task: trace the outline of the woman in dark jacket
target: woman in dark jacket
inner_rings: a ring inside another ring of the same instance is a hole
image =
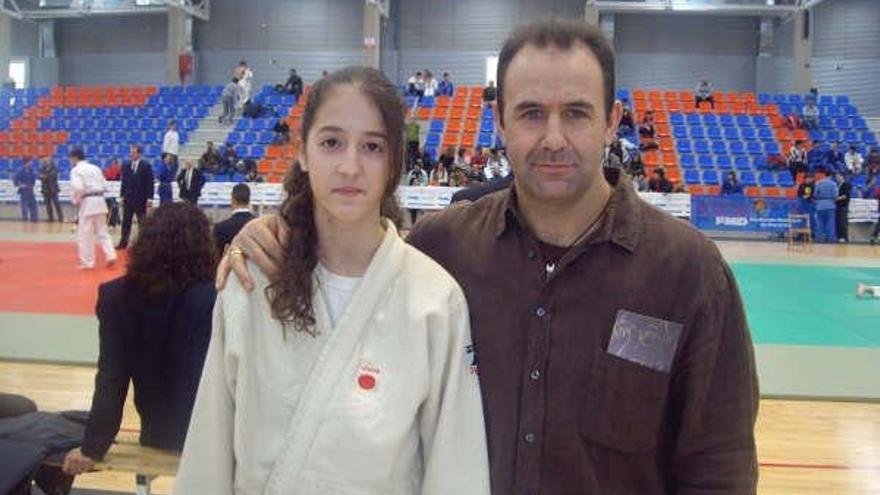
[[[49,222],[54,222],[53,208],[57,212],[58,222],[64,223],[63,214],[59,199],[58,170],[54,162],[51,158],[45,158],[41,163],[39,170],[39,178],[41,182],[41,191],[47,211]]]
[[[95,461],[102,459],[112,444],[120,426],[129,380],[134,383],[134,402],[141,421],[140,444],[170,450],[182,450],[210,336],[215,293],[213,278],[217,255],[208,218],[196,207],[187,203],[164,204],[146,217],[135,245],[129,252],[130,261],[126,275],[100,286],[97,306],[100,346],[94,397],[82,447],[68,453],[64,463],[64,471],[74,475],[89,470]]]

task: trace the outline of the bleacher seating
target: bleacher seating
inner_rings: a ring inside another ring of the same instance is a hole
[[[450,147],[454,148],[463,147],[468,149],[498,147],[502,145],[494,132],[494,115],[492,106],[483,104],[482,96],[483,86],[458,85],[452,98],[445,96],[416,98],[406,97],[408,114],[414,112],[417,119],[429,122],[427,135],[425,139],[425,149],[434,159]]]

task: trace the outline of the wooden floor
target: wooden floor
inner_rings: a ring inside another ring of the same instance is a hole
[[[763,400],[756,432],[761,466],[760,495],[797,495],[801,494],[844,495],[880,494],[880,404]],[[0,361],[0,390],[30,396],[42,410],[89,409],[95,369],[88,367],[6,362]],[[75,486],[102,490],[133,491],[134,481],[131,476],[108,473],[96,473],[78,477]],[[138,428],[139,422],[129,394],[122,427],[130,432]],[[173,480],[161,477],[154,484],[154,493],[165,494],[170,492]]]

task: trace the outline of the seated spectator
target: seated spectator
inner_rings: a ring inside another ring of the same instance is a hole
[[[411,186],[427,186],[429,182],[428,175],[423,168],[418,165],[420,164],[415,164],[409,168],[406,179],[407,184]]]
[[[845,171],[846,167],[844,153],[839,148],[839,142],[833,142],[830,150],[827,151],[824,158],[824,169],[830,174]]]
[[[632,157],[628,163],[628,171],[631,176],[636,176],[640,174],[645,174],[645,168],[642,157],[641,153],[637,151],[631,155]]]
[[[735,172],[731,171],[727,175],[722,185],[721,193],[724,195],[743,195],[743,186],[739,181],[737,177]]]
[[[473,157],[471,157],[470,164],[471,168],[481,171],[487,164],[489,160],[488,149],[478,146]]]
[[[648,110],[645,115],[643,121],[639,127],[639,135],[644,138],[654,139],[655,133],[655,129],[653,113],[651,110]]]
[[[299,77],[295,69],[291,68],[289,76],[284,85],[280,88],[280,92],[293,95],[299,100],[303,91],[303,82],[300,76]]]
[[[673,188],[673,184],[666,178],[664,169],[658,166],[653,173],[654,177],[649,182],[649,191],[653,192],[668,193],[672,192]]]
[[[817,129],[819,126],[819,118],[820,114],[819,109],[814,101],[808,101],[802,111],[802,122],[805,129]]]
[[[507,177],[511,172],[509,162],[503,151],[495,148],[490,150],[490,155],[487,163],[487,167],[492,168],[497,168],[501,173],[501,177]]]
[[[787,160],[787,164],[793,180],[797,182],[797,174],[801,172],[806,172],[808,169],[807,163],[808,164],[806,151],[804,148],[804,142],[801,140],[797,140],[794,146],[789,153]]]
[[[430,175],[429,185],[434,186],[449,186],[449,176],[447,170],[442,161],[437,164],[437,165]]]
[[[850,145],[849,149],[844,158],[846,170],[849,174],[857,175],[861,173],[864,162],[864,158],[858,153],[858,148],[854,145]]]
[[[272,112],[266,107],[260,103],[253,100],[248,100],[244,105],[242,113],[243,116],[249,118],[254,119],[262,117],[271,115]]]
[[[695,92],[695,105],[699,108],[701,102],[705,101],[709,103],[714,110],[715,106],[712,87],[707,78],[703,78],[696,87]]]
[[[467,173],[464,169],[456,168],[450,173],[449,178],[449,187],[466,187],[468,184],[468,180]]]
[[[213,142],[208,141],[205,150],[198,161],[199,168],[204,171],[215,174],[219,172],[221,167],[220,166],[222,159],[220,152],[215,147]]]
[[[444,168],[448,170],[452,168],[452,167],[455,162],[455,149],[450,146],[446,150],[443,154],[441,154],[437,161],[438,165],[442,164]]]
[[[430,153],[426,149],[422,149],[420,153],[420,158],[423,169],[428,173],[433,170],[435,165],[435,161]]]
[[[807,152],[807,166],[810,171],[824,170],[826,151],[825,147],[821,141],[816,141]]]
[[[785,126],[790,130],[795,130],[800,129],[803,127],[799,116],[795,113],[791,113],[785,117]]]
[[[454,170],[463,170],[466,172],[470,170],[470,159],[467,155],[467,151],[464,147],[460,147],[458,151],[452,168]]]
[[[618,130],[618,135],[626,135],[635,132],[635,122],[632,111],[629,106],[628,100],[624,99],[622,103],[623,108]]]
[[[273,127],[273,131],[275,134],[273,140],[275,144],[282,144],[290,142],[290,127],[284,119],[277,119],[275,124]]]
[[[421,71],[417,71],[408,81],[407,95],[420,97],[424,95],[424,81],[423,76]]]
[[[495,86],[495,82],[490,80],[485,88],[484,88],[482,96],[483,98],[483,102],[487,105],[493,105],[497,98],[497,90]]]
[[[62,467],[71,476],[90,470],[95,462],[103,459],[118,433],[130,380],[135,388],[135,407],[140,418],[140,445],[180,452],[184,442],[212,329],[212,315],[215,298],[214,275],[217,257],[208,219],[198,208],[186,203],[175,203],[161,206],[146,216],[136,242],[129,251],[129,264],[125,275],[102,285],[99,289],[97,308],[100,347],[93,399],[82,447],[68,452]]]
[[[443,80],[439,82],[437,94],[440,96],[445,96],[452,97],[454,94],[454,86],[449,72],[443,72]]]
[[[643,168],[642,170],[633,175],[633,185],[634,189],[638,192],[645,192],[649,191],[649,182]]]
[[[109,165],[103,170],[103,174],[106,180],[111,181],[120,181],[121,179],[122,169],[120,164],[118,158],[113,158]]]
[[[249,186],[243,183],[239,183],[232,188],[231,197],[231,201],[232,215],[228,218],[215,224],[213,230],[217,253],[224,253],[228,245],[246,223],[255,217],[252,213],[250,207],[250,200],[251,194]]]
[[[870,178],[880,174],[880,148],[874,146],[870,151],[865,161],[865,168],[867,171],[868,177]]]
[[[616,139],[606,148],[605,161],[605,167],[610,168],[623,168],[624,164],[624,153],[620,139]]]
[[[239,167],[239,159],[237,155],[233,146],[226,146],[223,153],[223,158],[221,164],[223,174],[234,174]]]
[[[423,83],[424,85],[424,96],[435,96],[437,92],[438,88],[438,83],[434,77],[432,71],[426,69]]]

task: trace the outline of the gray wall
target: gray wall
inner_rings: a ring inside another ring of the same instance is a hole
[[[773,31],[772,46],[768,53],[760,55],[757,60],[757,91],[764,93],[788,93],[793,91],[796,86],[794,78],[793,40],[794,20],[790,19],[784,22],[778,21]]]
[[[165,49],[167,41],[167,17],[163,15],[143,15],[127,17],[103,17],[64,20],[56,22],[56,46],[60,62],[60,85],[112,84],[161,84],[165,78]]]
[[[254,71],[257,84],[279,83],[286,79],[290,67],[295,67],[307,82],[319,78],[322,70],[332,70],[347,65],[363,63],[363,0],[212,0],[211,22],[197,24],[194,43],[197,54],[197,74],[201,83],[221,83],[231,77],[232,70],[240,59],[246,59]]]
[[[814,83],[822,93],[848,94],[857,106],[862,114],[867,116],[880,117],[880,32],[880,0],[836,0],[823,2],[813,12],[813,29],[812,33],[813,49],[812,67]]]
[[[485,78],[485,57],[497,55],[503,41],[513,27],[518,24],[549,15],[583,19],[585,0],[399,0],[400,4],[399,42],[400,46],[400,58],[398,78],[404,80],[417,70],[430,69],[438,76],[444,71],[451,72],[455,81],[466,84],[483,83]]]
[[[740,17],[716,17],[697,15],[644,15],[626,14],[615,16],[615,47],[618,55],[617,86],[621,88],[633,88],[692,89],[704,73],[718,90],[737,91],[755,91],[756,54],[758,50],[760,23],[758,18]]]
[[[10,54],[14,57],[37,57],[39,42],[37,24],[11,18],[11,39]]]

